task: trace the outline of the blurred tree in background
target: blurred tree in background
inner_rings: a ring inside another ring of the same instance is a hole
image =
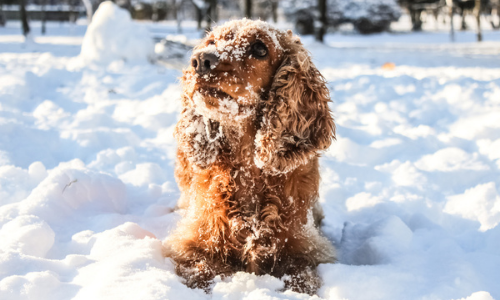
[[[252,17],[252,11],[253,1],[251,0],[245,0],[245,16],[246,18],[251,19]]]
[[[467,30],[469,26],[477,31],[477,39],[482,41],[481,22],[491,24],[493,29],[500,29],[500,0],[111,0],[119,6],[130,11],[131,15],[134,19],[158,21],[176,19],[180,33],[183,20],[197,20],[198,29],[210,30],[213,24],[219,21],[243,17],[278,22],[278,18],[293,24],[296,32],[302,35],[314,34],[317,41],[321,42],[328,31],[336,31],[344,24],[351,24],[358,33],[365,34],[390,31],[391,23],[397,21],[403,12],[411,17],[413,31],[422,30],[422,25],[431,18],[435,19],[434,23],[440,20],[449,24],[451,33],[451,16],[461,16],[461,30]],[[41,20],[42,24],[41,29],[43,35],[46,30],[45,21],[75,21],[79,16],[86,15],[89,23],[94,13],[103,0],[0,0],[0,26],[4,26],[6,20],[20,20],[24,35],[28,35],[30,28],[28,20]],[[466,23],[466,17],[474,17],[475,23],[471,22],[472,18]]]
[[[24,36],[27,37],[30,31],[26,9],[26,5],[25,0],[19,0],[20,15],[22,26],[22,31]]]
[[[316,28],[316,40],[323,43],[324,35],[326,33],[327,21],[327,14],[326,16],[327,8],[327,0],[318,0],[318,4],[319,18],[319,28]]]

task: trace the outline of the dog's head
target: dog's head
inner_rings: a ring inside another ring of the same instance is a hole
[[[300,41],[291,31],[283,31],[273,28],[266,22],[243,19],[229,22],[216,28],[194,49],[190,65],[184,72],[182,79],[184,86],[184,105],[191,108],[206,119],[230,125],[236,125],[249,120],[256,123],[257,135],[255,140],[256,150],[256,164],[269,172],[278,173],[286,172],[304,163],[319,150],[327,149],[335,135],[335,127],[328,106],[330,99],[325,80],[313,64],[309,54]]]
[[[255,110],[263,95],[269,91],[273,77],[283,58],[285,51],[280,43],[284,38],[284,33],[270,27],[267,23],[260,21],[253,21],[244,19],[230,22],[216,28],[205,37],[200,44],[194,49],[189,68],[184,71],[183,79],[187,96],[198,113],[215,121],[226,122],[242,121],[255,115]]]

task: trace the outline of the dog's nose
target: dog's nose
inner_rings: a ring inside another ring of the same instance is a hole
[[[207,53],[201,52],[200,53],[194,54],[191,59],[191,64],[192,66],[198,74],[204,74],[208,73],[211,69],[215,68],[218,63],[218,58],[215,54],[211,53]]]

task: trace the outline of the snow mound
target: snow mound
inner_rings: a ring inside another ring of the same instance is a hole
[[[448,31],[360,37],[329,33],[324,40],[333,47],[310,42],[314,37],[302,37],[330,88],[338,132],[337,140],[321,159],[320,201],[324,211],[322,230],[338,249],[339,263],[320,265],[318,270],[323,283],[316,297],[283,290],[285,283],[281,279],[242,272],[215,281],[207,295],[201,290],[188,288],[176,274],[174,262],[162,256],[162,243],[176,226],[183,212],[174,208],[180,195],[174,176],[177,145],[172,133],[182,111],[179,99],[182,89],[177,80],[180,71],[148,63],[132,63],[101,45],[97,52],[92,35],[98,34],[102,42],[130,36],[131,43],[140,41],[123,24],[123,18],[107,20],[115,14],[128,14],[109,3],[104,3],[94,21],[86,41],[88,53],[98,56],[112,54],[109,64],[77,58],[85,26],[59,24],[49,27],[48,35],[30,49],[11,43],[13,27],[0,28],[0,300],[138,299],[151,300],[174,299],[290,299],[352,299],[389,300],[397,299],[500,300],[500,140],[500,32],[485,31],[485,43],[440,43],[438,39],[448,40]],[[147,25],[156,32],[177,32],[176,23],[161,22]],[[193,21],[185,35],[193,44],[201,35]],[[474,32],[457,32],[457,41],[473,40]],[[396,65],[395,70],[385,70],[380,67],[389,60]],[[122,42],[120,51],[130,53]],[[83,65],[74,67],[73,60]]]
[[[20,216],[5,224],[0,231],[0,239],[2,242],[0,249],[5,251],[9,250],[18,251],[24,254],[40,257],[44,257],[53,245],[55,238],[55,233],[47,223],[36,216],[29,215],[27,216]]]
[[[472,154],[472,155],[459,148],[446,148],[440,150],[433,154],[427,155],[423,157],[415,163],[415,166],[420,169],[426,171],[437,171],[448,172],[462,169],[467,170],[486,170],[490,168],[478,160],[478,154],[476,153]]]
[[[341,245],[342,252],[341,259],[355,265],[373,265],[386,263],[397,257],[401,253],[405,252],[409,247],[413,237],[413,233],[403,221],[398,216],[392,216],[374,223],[368,226],[359,224],[354,226],[347,222],[344,232],[344,240]]]
[[[462,194],[452,196],[448,197],[448,201],[444,209],[444,212],[456,215],[459,215],[467,219],[479,221],[481,224],[480,230],[487,230],[493,228],[500,223],[500,197],[496,190],[496,186],[494,182],[490,182],[485,184],[481,184],[467,190]]]
[[[483,291],[479,291],[481,292],[476,292],[474,293],[470,296],[469,297],[460,299],[461,300],[494,300],[494,299],[490,294],[490,293]]]
[[[80,56],[86,61],[90,61],[102,63],[109,63],[115,60],[120,60],[142,62],[147,60],[152,54],[154,49],[154,45],[147,29],[139,24],[133,22],[128,11],[119,7],[110,1],[104,1],[99,7],[95,13],[91,23],[88,28],[83,40]]]
[[[87,265],[81,268],[78,275],[74,278],[74,282],[82,287],[73,299],[204,299],[204,292],[187,288],[174,273],[174,267],[167,259],[167,264],[161,254],[161,241],[157,239],[151,233],[134,223],[129,222],[115,228],[91,235],[88,240],[92,245]]]
[[[267,275],[260,276],[243,272],[238,272],[232,277],[216,283],[213,289],[213,299],[249,300],[254,299],[304,299],[304,297],[293,297],[293,294],[301,295],[289,292],[285,295],[277,293],[276,290],[283,289],[284,283],[280,280],[274,277]]]

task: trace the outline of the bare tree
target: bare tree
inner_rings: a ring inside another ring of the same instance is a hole
[[[86,10],[86,12],[87,18],[89,25],[92,20],[93,14],[94,13],[93,9],[93,5],[92,0],[82,0],[82,2]]]
[[[204,13],[205,2],[197,0],[196,1],[190,0],[176,0],[174,6],[175,4],[175,16],[177,23],[179,34],[182,30],[182,22],[185,17],[186,11],[186,7],[190,5],[195,9],[197,24],[197,28],[199,31],[202,27],[202,23],[204,16],[203,11]]]
[[[208,6],[206,12],[205,18],[206,18],[206,30],[208,33],[211,29],[211,24],[218,21],[217,6],[217,0],[205,0],[208,2]]]
[[[0,27],[6,26],[5,25],[6,22],[3,10],[3,6],[4,2],[3,0],[0,0]]]
[[[483,38],[482,37],[481,24],[480,20],[481,14],[481,0],[475,0],[474,14],[475,14],[477,26],[477,41],[480,42],[481,42]]]
[[[203,16],[202,9],[200,7],[196,6],[197,22],[197,28],[199,31],[202,27]]]
[[[277,23],[278,19],[277,11],[278,5],[278,0],[270,0],[271,7],[271,11],[272,17],[274,23]]]
[[[20,16],[21,18],[23,35],[26,37],[27,37],[30,31],[30,29],[27,16],[25,0],[19,0],[20,12]]]
[[[324,42],[324,35],[326,32],[327,20],[326,15],[327,5],[326,0],[318,0],[317,4],[318,4],[319,15],[320,27],[316,29],[316,40],[320,42]]]
[[[44,35],[45,35],[46,31],[46,0],[42,0],[41,3],[41,34]]]
[[[449,9],[450,25],[450,38],[453,43],[455,40],[455,32],[453,20],[454,12],[454,7],[453,0],[446,0],[446,3]]]
[[[500,0],[492,0],[491,2],[492,8],[490,18],[491,16],[490,23],[491,25],[494,30],[496,30],[500,29],[500,19],[498,23],[495,23],[495,16],[497,16],[499,20],[500,18]]]
[[[253,1],[251,0],[245,0],[245,16],[246,18],[251,19],[252,17],[252,11]]]

